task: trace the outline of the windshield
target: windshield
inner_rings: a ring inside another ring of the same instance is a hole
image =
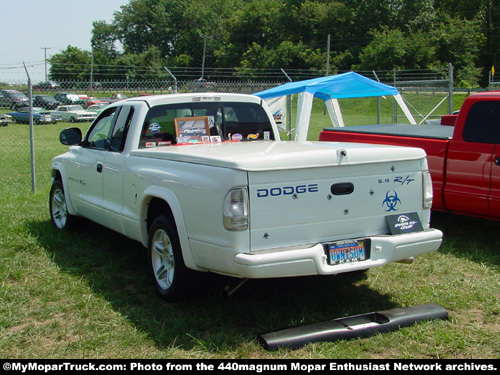
[[[150,109],[143,125],[139,147],[152,147],[160,145],[187,143],[196,143],[216,141],[239,141],[274,140],[274,135],[270,121],[265,111],[260,105],[253,103],[229,102],[197,102],[155,106]]]

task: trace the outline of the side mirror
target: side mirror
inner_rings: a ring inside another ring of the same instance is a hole
[[[75,127],[73,128],[64,129],[60,134],[60,141],[63,145],[67,145],[68,146],[80,144],[82,140],[82,133],[80,129]]]

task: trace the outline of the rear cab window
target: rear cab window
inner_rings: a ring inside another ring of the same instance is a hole
[[[146,116],[142,129],[139,148],[190,143],[200,143],[218,141],[241,141],[274,140],[274,135],[270,121],[266,113],[262,107],[255,103],[227,102],[206,102],[198,103],[165,104],[152,107]]]

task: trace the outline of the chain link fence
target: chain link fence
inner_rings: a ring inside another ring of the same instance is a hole
[[[84,133],[90,125],[89,121],[73,124],[65,120],[57,120],[46,123],[33,118],[34,123],[40,123],[31,129],[27,122],[14,117],[10,123],[7,117],[0,121],[0,158],[3,172],[0,184],[0,192],[12,191],[23,194],[36,189],[49,189],[49,171],[51,158],[65,151],[66,147],[59,143],[59,132],[66,127],[79,126]],[[83,81],[47,82],[32,85],[33,105],[51,112],[57,104],[48,104],[54,100],[66,105],[67,94],[77,94],[73,98],[80,106],[89,107],[98,102],[111,102],[114,95],[119,94],[129,97],[147,95],[192,92],[222,92],[251,94],[286,83],[287,79],[271,81],[217,80],[166,80],[82,82]],[[451,70],[439,72],[400,71],[380,72],[361,72],[360,74],[398,88],[403,98],[418,124],[433,123],[440,117],[453,111],[453,94],[452,75]],[[338,100],[346,126],[366,124],[382,124],[403,122],[404,115],[392,97],[344,99]],[[0,115],[12,115],[17,111],[22,111],[27,102],[22,98],[28,90],[28,85],[25,81],[1,83],[0,108]],[[313,105],[313,111],[308,139],[317,140],[320,132],[323,128],[332,126],[324,104],[321,100],[315,99]],[[292,101],[289,124],[293,129],[296,113],[296,97]],[[291,134],[283,133],[282,139],[292,139]],[[32,139],[33,149],[29,147]]]

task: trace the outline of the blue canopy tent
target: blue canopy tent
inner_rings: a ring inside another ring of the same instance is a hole
[[[400,106],[411,124],[416,124],[414,119],[396,88],[388,85],[383,84],[363,76],[354,72],[350,72],[336,75],[289,83],[253,94],[266,100],[279,97],[295,94],[299,94],[298,102],[296,132],[295,137],[296,140],[306,140],[308,131],[313,99],[315,97],[322,99],[325,103],[334,126],[342,127],[344,124],[337,99],[385,96],[394,96]]]

